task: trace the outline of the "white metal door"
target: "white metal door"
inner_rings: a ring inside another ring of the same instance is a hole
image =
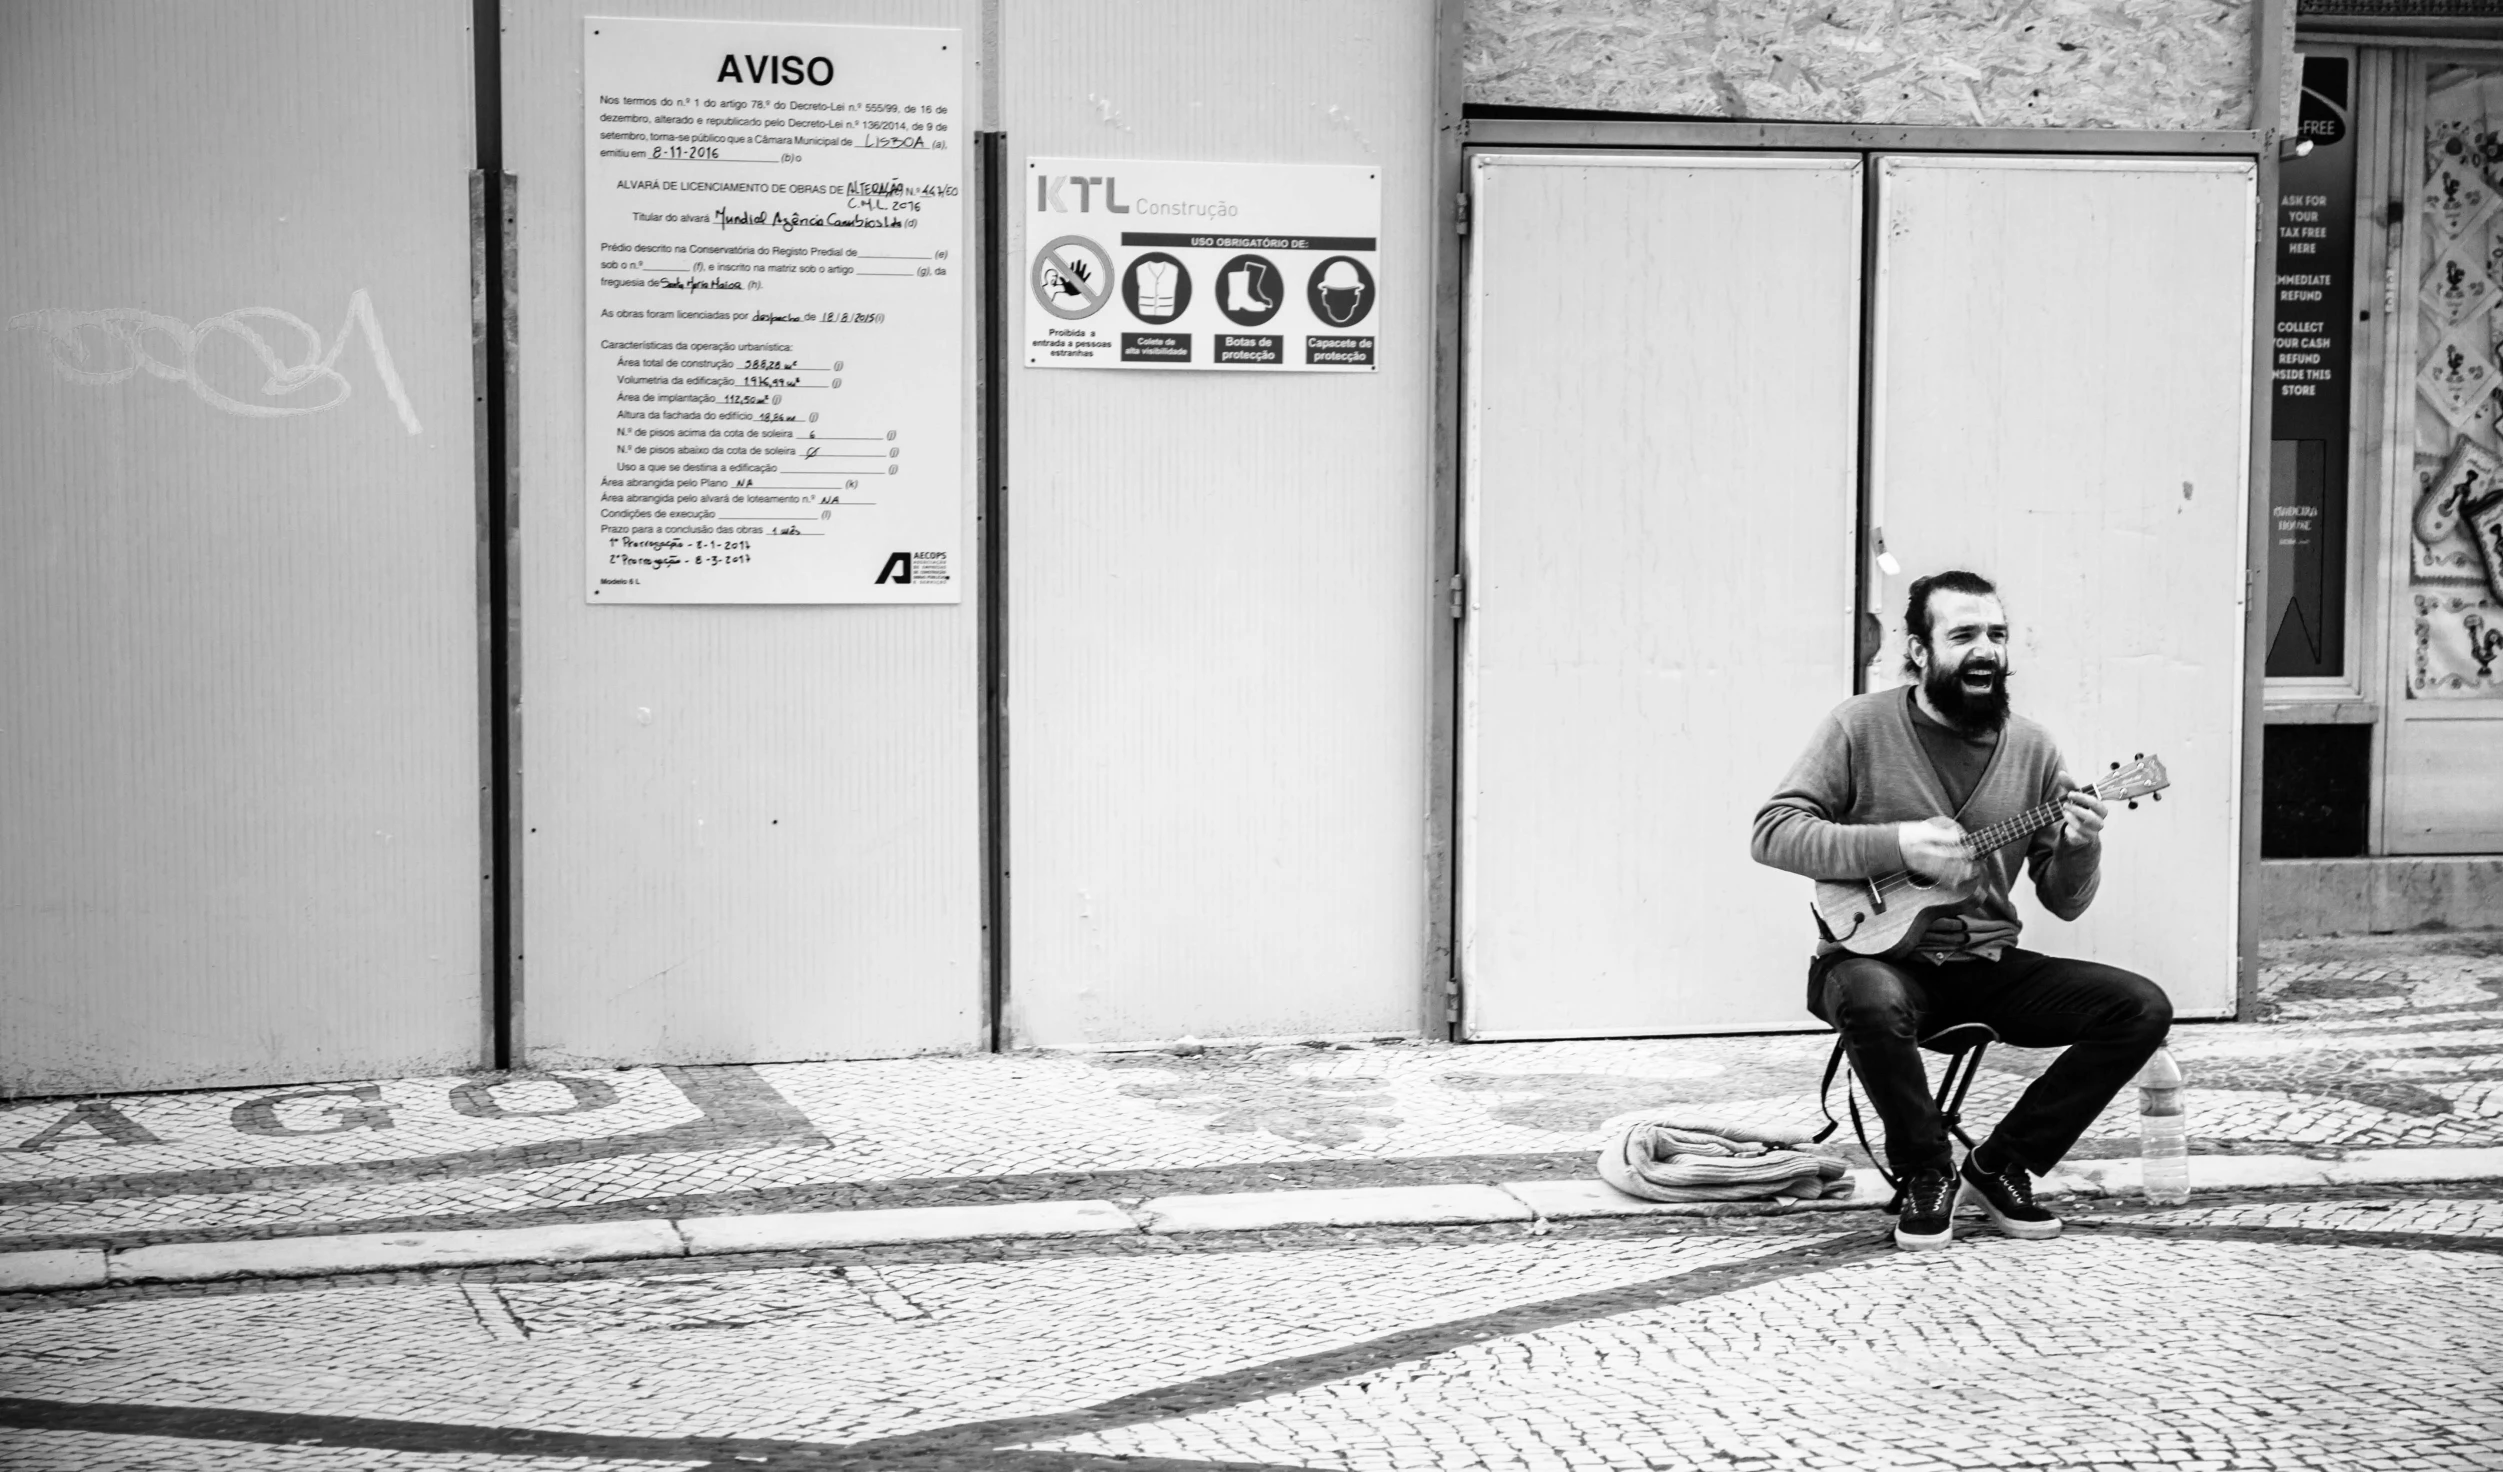
[[[1465,1035],[1473,1039],[1681,1033],[1811,1027],[1799,1000],[1812,938],[1804,882],[1749,862],[1750,820],[1826,710],[1850,693],[1862,171],[1856,156],[1477,154],[1466,330],[1463,539],[1469,608],[1462,638],[1460,943]]]
[[[2229,1015],[2235,1000],[2255,167],[2248,161],[1890,157],[1879,159],[1871,518],[1902,573],[1869,572],[1871,606],[1888,628],[1871,687],[1898,678],[1906,585],[1922,573],[1966,566],[1998,581],[2016,633],[2011,684],[2018,710],[2047,724],[2079,777],[2140,751],[2160,754],[2175,782],[2161,804],[2116,814],[2109,826],[2103,886],[2092,912],[2071,927],[2025,903],[2028,944],[2127,966],[2160,982],[2184,1015]]]

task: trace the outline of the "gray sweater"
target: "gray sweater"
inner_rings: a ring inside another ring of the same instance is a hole
[[[1824,719],[1780,786],[1755,817],[1751,854],[1761,863],[1815,879],[1876,878],[1905,868],[1894,826],[1946,814],[1968,832],[1986,828],[2060,795],[2061,757],[2047,732],[2036,723],[2011,714],[1986,770],[1963,808],[1950,811],[1949,800],[1912,724],[1912,690],[1907,686],[1860,695],[1845,701]],[[2098,885],[2099,843],[2065,846],[2056,823],[1982,858],[1981,890],[1954,913],[1934,921],[1918,954],[1931,961],[1974,957],[1995,959],[2017,939],[2021,924],[2011,897],[2021,854],[2043,907],[2063,920],[2073,920],[2089,906]]]

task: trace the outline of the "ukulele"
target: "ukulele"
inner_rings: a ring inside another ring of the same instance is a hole
[[[1891,959],[1914,950],[1933,916],[1958,908],[1980,889],[1979,878],[1957,886],[1902,870],[1875,879],[1816,882],[1812,910],[1822,933],[1852,953]],[[2157,799],[2170,781],[2160,760],[2140,753],[2127,767],[2117,762],[2090,789],[2107,802],[2124,801],[2134,810],[2141,795]],[[1977,860],[2058,820],[2066,809],[2064,797],[2038,805],[2006,820],[1962,837],[1963,847]]]

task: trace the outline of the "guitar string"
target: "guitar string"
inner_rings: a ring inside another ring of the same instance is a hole
[[[2045,802],[2014,817],[1963,838],[1964,845],[1977,859],[1984,856],[2016,838],[2045,826],[2066,805],[2064,797]],[[1907,870],[1876,882],[1881,897],[1898,888],[1925,888],[1932,887],[1919,884],[1916,876]],[[2099,798],[2109,798],[2112,794],[2103,791],[2104,782],[2114,780],[2107,778],[2090,786]]]
[[[2031,833],[2046,825],[2065,807],[2065,794],[1976,833],[1964,835],[1963,844],[1978,860],[2019,836]],[[1916,875],[1907,870],[1875,881],[1875,886],[1880,900],[1901,889],[1926,889],[1934,886],[1920,884]],[[2123,780],[2136,774],[2134,764],[2132,770],[2101,779],[2088,785],[2098,798],[2110,800],[2115,794],[2104,790],[2106,784],[2125,785]]]

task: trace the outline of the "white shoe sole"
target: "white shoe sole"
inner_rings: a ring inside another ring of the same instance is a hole
[[[1943,1248],[1951,1245],[1953,1238],[1952,1222],[1936,1234],[1921,1234],[1908,1231],[1899,1220],[1893,1234],[1895,1243],[1899,1248],[1910,1250],[1929,1250]]]
[[[1988,1197],[1969,1180],[1961,1180],[1955,1210],[1960,1210],[1967,1205],[1977,1205],[1996,1229],[2005,1235],[2022,1240],[2044,1240],[2059,1237],[2063,1224],[2057,1218],[2044,1222],[2026,1222],[2013,1220],[2002,1215],[1991,1203]]]

